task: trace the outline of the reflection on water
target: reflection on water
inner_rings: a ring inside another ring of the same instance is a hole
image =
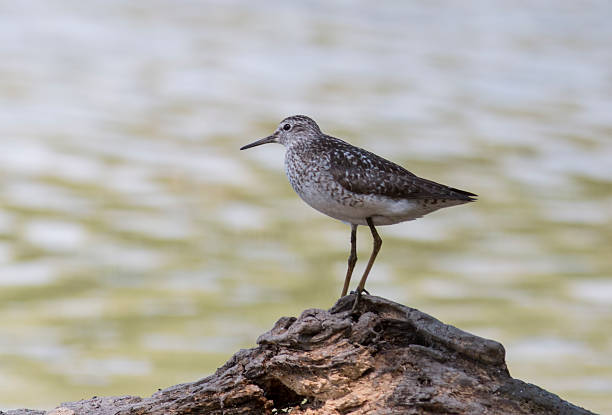
[[[612,411],[612,343],[607,328],[612,324],[612,163],[612,100],[610,3],[557,2],[526,8],[508,2],[465,1],[458,5],[387,3],[375,7],[368,4],[207,2],[31,1],[0,5],[0,138],[0,407],[43,407],[96,395],[152,393],[155,389],[208,375],[240,347],[247,347],[281,315],[295,315],[307,307],[329,307],[340,292],[348,251],[349,228],[311,210],[294,195],[283,174],[281,146],[267,146],[245,153],[236,149],[270,132],[281,118],[298,112],[313,116],[325,130],[401,163],[417,174],[480,194],[478,203],[434,213],[423,220],[380,229],[385,243],[369,283],[370,291],[419,308],[460,327],[504,342],[512,374],[598,412]],[[363,229],[358,236],[361,259],[369,254],[369,234]]]

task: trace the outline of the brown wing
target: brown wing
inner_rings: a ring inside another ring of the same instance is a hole
[[[402,167],[375,154],[349,144],[339,139],[333,139],[338,141],[334,147],[329,153],[330,165],[330,173],[345,189],[360,194],[376,194],[395,199],[439,199],[472,201],[475,194],[446,186],[435,182],[420,178]]]

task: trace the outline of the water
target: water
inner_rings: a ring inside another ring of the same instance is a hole
[[[156,389],[206,376],[284,315],[295,315],[309,307],[329,308],[341,290],[349,244],[349,228],[308,208],[294,195],[283,174],[281,147],[271,145],[240,153],[237,148],[271,132],[282,117],[300,112],[312,116],[327,131],[396,161],[422,176],[480,194],[478,203],[440,211],[418,221],[380,229],[384,244],[368,284],[370,291],[420,309],[460,328],[504,342],[511,374],[597,412],[612,412],[612,324],[612,97],[611,5],[606,1],[537,3],[469,1],[460,4],[339,2],[271,3],[164,1],[141,2],[15,1],[0,5],[0,357],[0,408],[25,407],[49,408],[63,401],[113,394],[149,395]],[[369,233],[360,227],[358,276],[369,253]]]

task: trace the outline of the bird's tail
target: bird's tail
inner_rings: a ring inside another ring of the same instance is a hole
[[[455,188],[449,187],[449,190],[453,191],[455,193],[459,196],[461,196],[457,198],[461,200],[472,201],[476,201],[478,196],[478,195],[473,193]]]

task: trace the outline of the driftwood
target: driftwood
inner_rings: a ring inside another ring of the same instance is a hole
[[[46,415],[209,414],[213,415],[248,414],[421,414],[592,414],[534,385],[510,377],[504,360],[505,350],[500,343],[475,336],[443,323],[426,314],[379,297],[363,296],[357,315],[349,313],[355,296],[341,298],[331,310],[310,309],[303,312],[299,318],[282,317],[271,330],[257,338],[258,347],[239,351],[213,375],[195,382],[176,385],[145,398],[131,396],[95,398],[63,404]],[[43,415],[45,411],[17,410],[3,413],[13,415]]]

